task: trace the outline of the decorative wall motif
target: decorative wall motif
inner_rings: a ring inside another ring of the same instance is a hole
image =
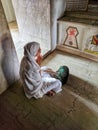
[[[97,46],[98,46],[98,35],[94,35],[92,39],[91,45],[92,44],[93,44]]]
[[[92,54],[98,55],[98,34],[96,35],[94,35],[90,37],[88,41],[86,46],[85,47],[84,51]]]
[[[67,45],[71,47],[78,48],[77,39],[78,31],[76,27],[70,27],[72,26],[68,27],[66,31],[67,33],[67,35],[64,42],[64,45]]]

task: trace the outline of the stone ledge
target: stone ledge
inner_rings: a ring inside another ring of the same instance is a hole
[[[98,56],[94,55],[91,54],[77,49],[73,48],[63,45],[59,45],[57,46],[57,50],[59,50],[64,52],[68,52],[68,53],[76,55],[82,57],[92,60],[98,62]]]
[[[63,17],[59,19],[58,18],[58,23],[63,22],[70,22],[82,24],[89,25],[98,26],[98,20],[92,19],[79,18],[70,16],[65,16]]]
[[[95,12],[85,11],[71,12],[67,12],[69,11],[65,12],[65,17],[68,16],[78,18],[89,19],[94,20],[98,20],[98,12]]]

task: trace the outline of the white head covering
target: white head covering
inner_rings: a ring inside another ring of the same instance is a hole
[[[24,56],[21,63],[20,70],[20,76],[24,86],[25,93],[28,98],[35,97],[37,98],[36,95],[41,88],[43,84],[41,76],[39,70],[40,72],[40,66],[36,63],[35,58],[35,57],[37,53],[40,48],[40,47],[39,43],[33,42],[31,42],[27,44],[24,47]]]

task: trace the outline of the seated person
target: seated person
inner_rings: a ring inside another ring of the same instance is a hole
[[[27,44],[24,47],[24,57],[22,59],[20,67],[20,77],[23,84],[24,90],[26,97],[30,99],[31,98],[33,97],[37,99],[43,97],[43,95],[47,94],[50,95],[54,95],[54,93],[60,93],[58,92],[62,91],[62,83],[59,78],[55,78],[58,76],[56,76],[56,72],[54,72],[49,68],[45,66],[43,67],[39,66],[41,65],[42,58],[40,44],[36,42],[31,42]]]

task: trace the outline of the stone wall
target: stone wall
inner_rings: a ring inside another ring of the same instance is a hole
[[[45,48],[46,50],[50,50],[51,46],[50,29],[50,0],[19,0],[15,1],[17,0],[12,0],[13,5],[15,12],[16,17],[19,29],[20,36],[22,41],[24,41],[23,45],[21,46],[23,46],[28,42],[35,41],[40,43],[41,47],[41,48]]]
[[[16,53],[15,49],[10,33],[7,23],[4,13],[1,2],[0,0],[0,93],[2,93],[5,89],[6,91],[6,88],[16,81],[19,77],[19,64]]]

